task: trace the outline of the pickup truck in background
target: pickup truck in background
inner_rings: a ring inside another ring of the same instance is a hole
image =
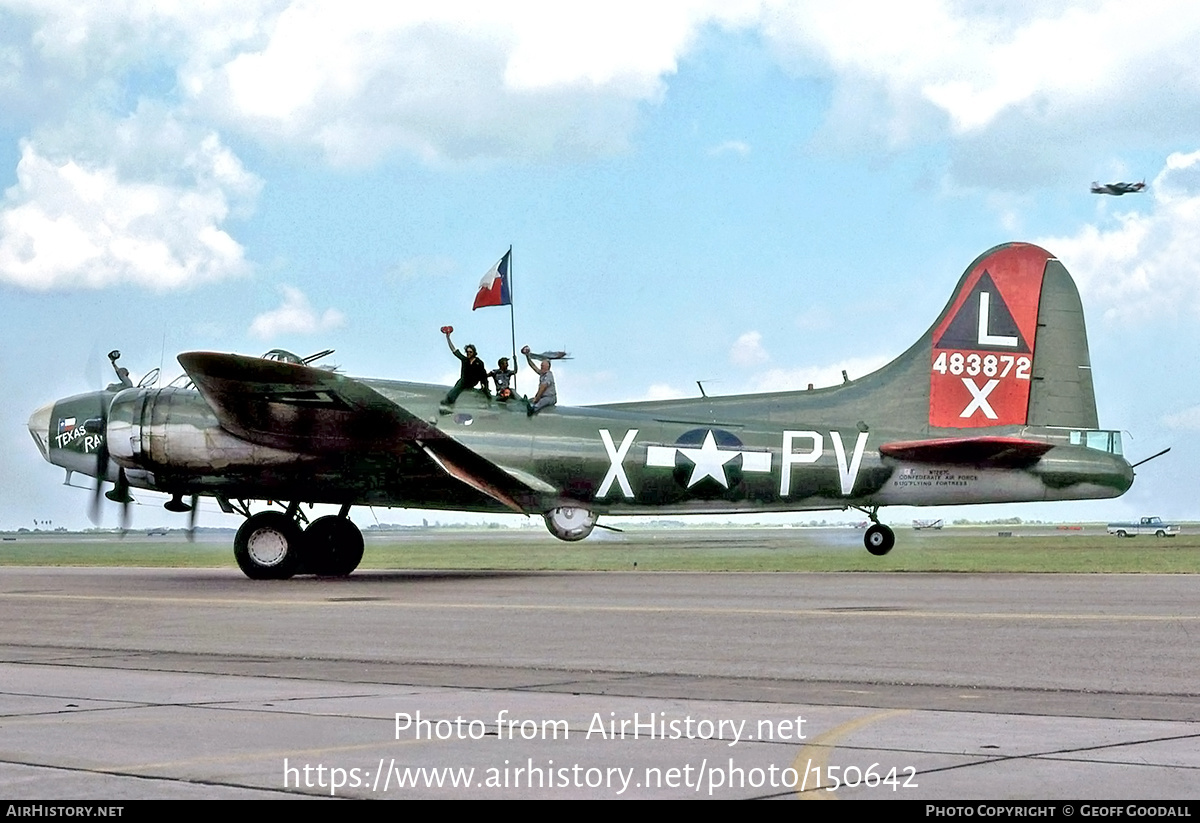
[[[1180,533],[1180,526],[1172,524],[1164,523],[1160,517],[1142,517],[1138,522],[1118,523],[1110,523],[1107,527],[1108,533],[1121,537],[1132,537],[1142,534],[1150,534],[1160,537],[1173,537]]]

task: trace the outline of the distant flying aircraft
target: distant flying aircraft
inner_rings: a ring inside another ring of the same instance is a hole
[[[1139,193],[1146,187],[1144,180],[1137,183],[1127,183],[1121,182],[1105,184],[1094,182],[1091,187],[1091,193],[1096,194],[1104,194],[1118,196],[1130,193]]]
[[[874,373],[829,388],[738,396],[718,396],[548,409],[530,418],[519,400],[502,403],[475,390],[464,392],[448,414],[438,408],[447,387],[348,377],[276,350],[269,359],[207,352],[184,353],[178,359],[195,387],[113,386],[58,401],[34,411],[28,426],[44,458],[68,471],[96,477],[96,505],[105,480],[115,485],[105,496],[126,506],[137,488],[170,493],[167,510],[194,513],[199,496],[213,496],[223,510],[246,518],[233,541],[236,561],[249,578],[286,578],[299,572],[345,576],[357,567],[363,552],[363,535],[347,516],[352,506],[394,506],[540,515],[553,536],[570,542],[590,535],[599,516],[858,509],[870,519],[863,543],[876,556],[889,552],[895,533],[877,517],[880,507],[1110,498],[1127,491],[1134,471],[1122,455],[1120,432],[1099,429],[1082,308],[1075,285],[1063,265],[1040,247],[1013,242],[988,251],[969,266],[937,321],[909,350]],[[307,522],[304,504],[338,504],[340,512]],[[251,510],[255,501],[285,501],[280,509]]]

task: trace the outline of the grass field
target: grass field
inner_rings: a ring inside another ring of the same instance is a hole
[[[361,569],[677,571],[855,571],[1107,573],[1200,573],[1200,532],[1189,528],[1179,537],[1118,539],[1093,526],[1078,532],[1055,532],[1053,527],[1004,527],[947,528],[940,531],[915,531],[897,528],[897,546],[884,558],[873,557],[862,547],[862,531],[845,528],[772,529],[756,528],[635,529],[619,534],[598,531],[586,541],[567,544],[536,530],[432,530],[369,536]],[[0,543],[0,565],[50,566],[234,567],[231,533],[202,535],[192,544],[179,535],[149,537],[134,532],[126,536],[28,533],[8,536]]]

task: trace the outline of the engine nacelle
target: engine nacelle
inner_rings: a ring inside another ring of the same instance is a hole
[[[549,532],[560,540],[571,542],[582,540],[591,534],[598,518],[597,514],[587,509],[573,506],[561,506],[547,512],[543,515]]]
[[[162,389],[132,388],[118,393],[109,407],[106,432],[109,453],[113,461],[128,469],[176,472],[212,472],[241,467],[293,464],[305,458],[295,453],[247,442],[224,430],[212,410],[196,391],[170,387]]]

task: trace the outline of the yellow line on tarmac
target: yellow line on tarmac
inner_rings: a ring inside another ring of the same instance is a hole
[[[397,742],[386,740],[367,743],[317,747],[306,749],[288,749],[253,751],[188,758],[177,760],[116,766],[98,767],[96,771],[118,773],[144,772],[208,764],[232,764],[271,759],[295,758],[301,756],[318,757],[342,754],[373,749],[391,750],[395,747],[415,744],[426,741],[405,740]]]
[[[797,798],[803,800],[828,800],[837,799],[835,792],[825,788],[834,784],[828,778],[829,759],[837,741],[859,729],[876,722],[900,715],[909,713],[909,710],[886,710],[854,719],[838,726],[814,738],[801,748],[792,765],[799,778],[796,789]],[[809,778],[815,771],[815,782],[809,782]]]

